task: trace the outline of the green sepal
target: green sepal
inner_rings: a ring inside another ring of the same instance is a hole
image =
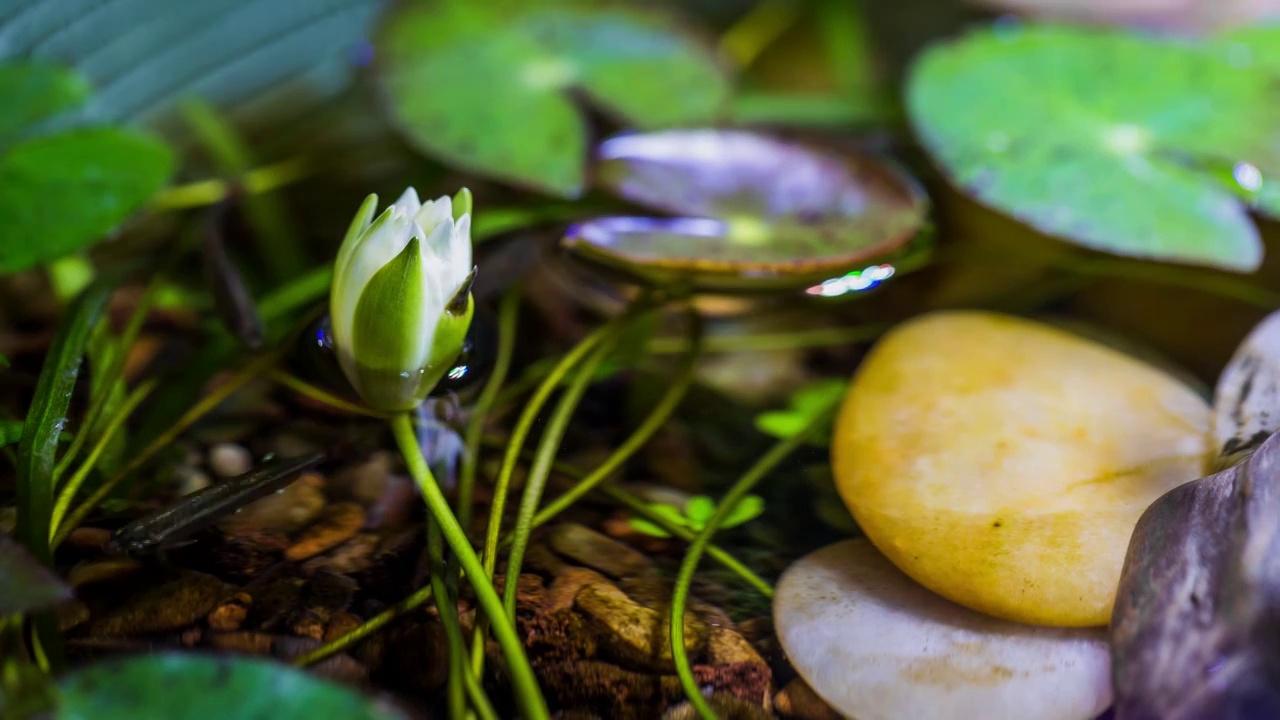
[[[455,222],[461,219],[463,215],[468,214],[472,212],[473,204],[472,194],[468,188],[463,187],[454,195],[452,200],[453,216]]]
[[[356,369],[354,384],[366,402],[374,408],[389,411],[409,410],[423,399],[417,392],[422,379],[423,340],[420,336],[426,313],[430,311],[424,295],[424,272],[419,239],[413,238],[395,258],[373,275],[361,293],[354,315],[350,349]]]

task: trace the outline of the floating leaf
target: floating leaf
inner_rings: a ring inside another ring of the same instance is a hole
[[[1240,66],[1211,47],[1105,31],[1049,26],[1006,27],[1002,25],[929,50],[913,68],[907,94],[909,114],[917,133],[951,180],[980,200],[1042,231],[1095,250],[1136,257],[1203,265],[1238,271],[1257,269],[1263,250],[1244,201],[1264,203],[1254,192],[1270,171],[1278,171],[1275,129],[1280,123],[1280,93],[1272,76]],[[1244,163],[1254,171],[1230,172]]]
[[[601,184],[620,197],[656,210],[684,216],[668,219],[613,217],[584,222],[569,230],[564,245],[575,253],[653,283],[686,282],[698,287],[722,289],[758,289],[805,286],[851,272],[860,273],[870,264],[904,250],[924,222],[928,202],[914,180],[882,160],[868,155],[838,153],[749,132],[702,129],[620,135],[601,144],[596,172]]]
[[[48,64],[38,63],[23,65],[0,65],[0,98],[4,98],[5,106],[4,112],[0,113],[0,146],[6,143],[30,125],[83,102],[89,92],[88,84],[79,74],[71,70]]]
[[[80,130],[32,139],[11,148],[0,157],[0,272],[15,272],[46,262],[83,248],[108,233],[151,197],[167,181],[173,166],[173,155],[164,145],[147,136],[119,129],[102,128]]]
[[[0,617],[42,609],[71,597],[71,589],[60,579],[35,559],[19,544],[5,533],[0,533]]]
[[[320,717],[345,718],[351,720],[397,720],[402,715],[345,687],[322,680],[287,665],[247,657],[202,655],[194,653],[163,652],[131,657],[109,659],[70,673],[60,681],[60,701],[55,720],[132,720],[136,718],[164,718],[168,720],[196,720],[216,716],[248,720],[309,720]]]
[[[431,5],[403,4],[388,21],[377,43],[382,59],[379,77],[398,127],[422,150],[461,167],[570,198],[582,190],[586,145],[584,117],[570,100],[569,91],[580,90],[599,105],[640,126],[657,126],[713,120],[728,97],[728,81],[707,48],[662,16],[639,10],[568,5],[499,12],[473,4],[438,3]]]

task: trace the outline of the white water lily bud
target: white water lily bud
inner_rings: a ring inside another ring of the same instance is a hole
[[[341,367],[354,388],[371,407],[388,411],[411,410],[428,394],[459,355],[472,317],[474,306],[470,291],[474,272],[470,234],[471,194],[464,188],[452,200],[446,195],[422,205],[412,186],[374,220],[378,197],[370,195],[359,209],[337,254],[331,291],[330,310],[333,339]]]

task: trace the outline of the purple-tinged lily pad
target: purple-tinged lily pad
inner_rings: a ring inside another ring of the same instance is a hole
[[[42,565],[17,542],[7,534],[0,532],[0,617],[18,613],[23,613],[48,607],[71,597],[71,588]]]
[[[1222,447],[1218,465],[1224,471],[1176,488],[1157,500],[1142,516],[1131,539],[1117,595],[1111,625],[1117,720],[1245,720],[1280,717],[1280,435],[1273,434],[1280,422],[1280,316],[1268,317],[1242,344],[1220,378],[1215,395],[1214,435]]]
[[[924,223],[929,203],[916,181],[890,164],[873,156],[825,150],[746,131],[697,129],[622,135],[606,141],[599,147],[596,174],[598,183],[620,197],[659,212],[678,215],[674,218],[609,217],[584,222],[570,229],[564,243],[572,252],[651,282],[683,281],[695,287],[722,289],[798,287],[851,272],[860,273],[903,251]]]

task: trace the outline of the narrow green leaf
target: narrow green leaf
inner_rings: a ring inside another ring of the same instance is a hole
[[[17,272],[79,250],[102,238],[137,210],[167,181],[173,166],[173,156],[166,146],[146,135],[114,128],[97,128],[37,138],[12,147],[0,157],[0,273]]]
[[[0,64],[0,98],[3,98],[4,107],[0,114],[0,147],[13,139],[29,126],[83,102],[89,95],[89,86],[86,80],[75,71],[46,63],[27,64]]]
[[[792,410],[774,410],[760,413],[755,419],[755,426],[762,432],[778,438],[787,438],[803,430],[806,424],[804,414]]]
[[[47,354],[24,425],[18,453],[17,491],[19,539],[39,561],[48,565],[52,560],[49,544],[49,525],[54,496],[53,478],[59,437],[67,420],[67,412],[90,337],[115,287],[115,277],[107,276],[98,279],[69,306]]]
[[[22,436],[23,424],[21,420],[4,419],[0,421],[0,447],[10,445],[18,442]]]
[[[5,533],[0,533],[0,617],[13,614],[24,613],[45,608],[71,597],[73,591],[61,579],[34,558],[27,550]]]
[[[90,394],[93,399],[101,398],[101,408],[93,426],[82,428],[81,432],[87,433],[86,442],[88,446],[94,445],[102,435],[108,420],[116,414],[127,396],[127,389],[120,373],[111,378],[105,375],[112,367],[123,361],[122,355],[128,351],[111,332],[109,323],[104,319],[97,327],[91,336],[87,349],[89,368]],[[112,438],[97,464],[103,473],[110,475],[120,467],[127,442],[127,434],[123,427]]]

